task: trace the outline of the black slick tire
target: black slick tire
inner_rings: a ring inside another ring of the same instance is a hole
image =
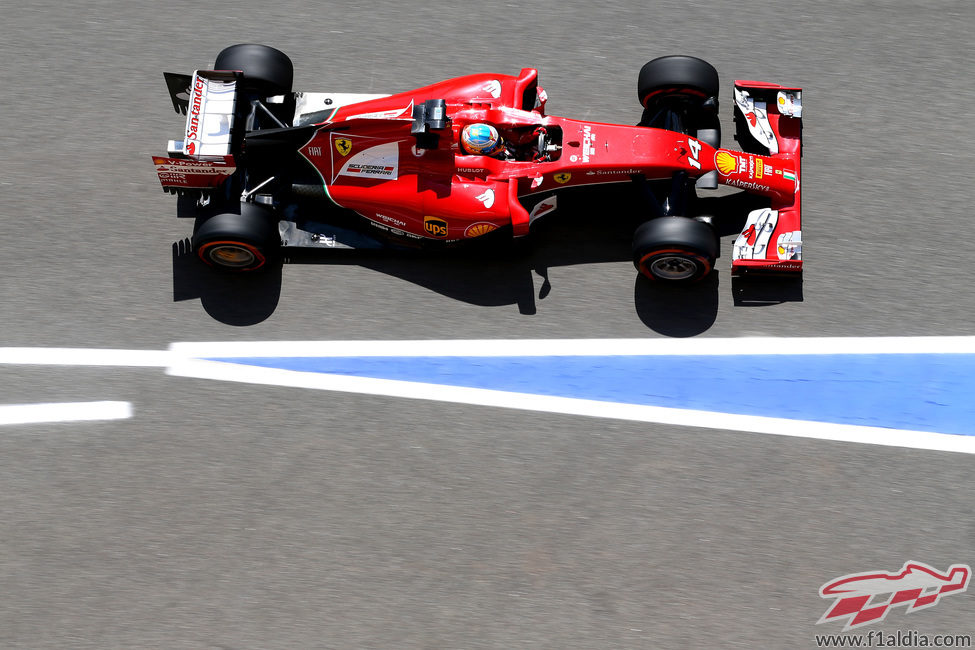
[[[280,245],[277,221],[272,213],[262,208],[249,204],[242,204],[240,213],[225,213],[216,215],[203,222],[192,238],[193,248],[200,260],[214,268],[235,272],[254,271],[264,268],[277,257]]]
[[[718,239],[711,226],[704,222],[684,217],[661,217],[647,222],[638,227],[633,237],[633,262],[639,272],[654,281],[675,284],[693,283],[702,279],[712,271],[718,251]]]
[[[238,44],[227,47],[217,55],[214,65],[214,70],[237,70],[243,73],[243,85],[252,89],[265,96],[273,96],[291,93],[293,81],[293,64],[289,57],[279,50],[265,45],[255,44]]]
[[[719,80],[717,71],[710,63],[696,57],[681,55],[672,55],[657,58],[645,64],[640,71],[638,78],[638,97],[644,108],[659,95],[686,94],[704,99],[718,96]]]

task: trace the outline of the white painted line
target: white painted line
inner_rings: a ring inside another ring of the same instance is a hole
[[[975,454],[975,436],[956,435],[828,423],[607,402],[434,384],[263,368],[237,364],[198,360],[185,360],[172,366],[168,371],[170,375],[249,383],[429,400],[645,422],[808,438],[824,440]]]
[[[975,336],[953,337],[895,337],[783,338],[613,339],[559,339],[461,340],[341,341],[217,342],[179,342],[171,344],[170,349],[175,356],[186,358],[292,357],[341,357],[414,356],[444,357],[549,356],[625,356],[648,355],[675,356],[681,355],[726,356],[749,354],[773,355],[888,354],[975,354]]]
[[[48,403],[13,405],[0,405],[0,425],[61,422],[128,419],[132,417],[132,406],[130,402],[107,401],[94,402],[62,403]]]
[[[658,423],[944,451],[975,453],[975,436],[955,435],[710,412],[549,396],[435,384],[285,370],[207,361],[214,358],[273,357],[428,357],[665,356],[932,354],[975,354],[975,337],[798,338],[644,339],[324,341],[173,343],[168,351],[66,348],[0,348],[0,364],[136,367],[164,367],[170,375],[401,397]],[[101,402],[84,405],[27,405],[0,407],[0,424],[27,421],[55,421],[131,417],[131,404],[120,402]]]
[[[170,364],[171,354],[166,351],[75,348],[34,348],[8,347],[0,349],[0,365],[53,365],[86,366],[141,367],[166,367]]]

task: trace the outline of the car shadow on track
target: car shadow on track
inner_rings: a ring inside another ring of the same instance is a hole
[[[281,285],[281,265],[274,265],[265,271],[252,273],[226,273],[213,270],[207,267],[192,254],[189,239],[173,243],[173,302],[199,298],[204,309],[214,319],[225,324],[236,326],[248,326],[262,322],[273,314],[279,301]]]
[[[538,222],[527,242],[504,243],[486,241],[486,245],[439,251],[374,251],[327,249],[285,249],[284,264],[356,265],[407,281],[453,299],[480,306],[516,305],[522,315],[535,315],[539,305],[553,289],[548,272],[551,268],[573,265],[631,261],[631,234],[643,218],[636,216],[642,212],[635,198],[592,191],[574,195],[571,201],[562,201],[559,216]],[[213,272],[194,258],[186,240],[173,246],[174,301],[198,298],[210,317],[233,326],[250,326],[266,319],[277,309],[281,288],[281,265],[260,273],[237,274]],[[704,333],[714,324],[718,309],[719,272],[699,283],[687,286],[661,286],[634,272],[634,307],[639,318],[650,329],[665,336],[686,337]],[[700,200],[696,212],[713,214],[717,233],[724,236],[740,232],[751,198],[744,195]],[[761,304],[775,303],[774,291]],[[536,290],[536,274],[543,281]]]

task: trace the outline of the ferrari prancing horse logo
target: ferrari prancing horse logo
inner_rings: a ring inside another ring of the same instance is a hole
[[[557,183],[564,184],[568,182],[571,178],[571,173],[565,172],[561,172],[563,173],[558,173],[554,175],[554,179]]]
[[[350,152],[352,147],[352,143],[350,139],[346,138],[337,138],[334,143],[336,150],[343,156],[347,156]]]

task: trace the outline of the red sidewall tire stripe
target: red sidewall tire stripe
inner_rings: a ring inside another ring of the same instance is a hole
[[[207,242],[198,249],[198,257],[207,264],[211,266],[224,269],[244,271],[255,270],[261,268],[266,262],[266,257],[256,247],[251,244],[244,242],[232,240],[220,240]],[[246,249],[254,255],[258,263],[253,266],[239,268],[218,264],[212,261],[207,253],[212,247],[221,245],[231,245]]]
[[[697,261],[703,266],[704,270],[697,278],[694,278],[690,281],[697,281],[704,278],[710,273],[712,266],[710,262],[707,258],[701,256],[682,249],[658,249],[645,254],[641,257],[638,265],[640,272],[645,276],[656,282],[666,282],[649,273],[649,265],[645,263],[649,258],[663,254],[678,254],[684,257],[691,258]]]

